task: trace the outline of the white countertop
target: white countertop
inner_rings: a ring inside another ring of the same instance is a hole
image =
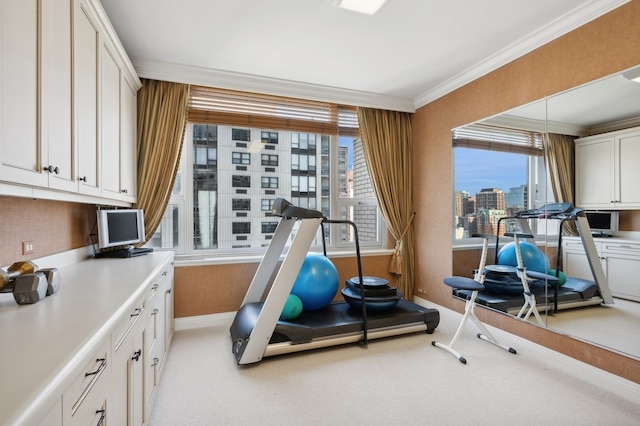
[[[59,269],[61,280],[59,292],[33,305],[17,305],[12,294],[0,294],[0,424],[31,424],[45,414],[79,372],[86,357],[91,356],[111,333],[119,318],[127,312],[146,289],[152,279],[173,256],[173,252],[155,252],[139,257],[123,259],[88,259]]]

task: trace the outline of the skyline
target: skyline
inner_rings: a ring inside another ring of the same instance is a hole
[[[498,188],[507,193],[511,187],[519,187],[527,183],[527,157],[520,154],[506,153],[493,151],[461,148],[455,148],[454,153],[455,174],[454,187],[455,192],[466,191],[473,197],[484,188]]]

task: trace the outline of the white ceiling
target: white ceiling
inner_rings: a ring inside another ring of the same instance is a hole
[[[389,0],[375,16],[364,15],[334,7],[326,0],[101,0],[103,5],[138,73],[146,77],[200,84],[204,83],[238,89],[328,100],[411,111],[469,82],[559,36],[623,4],[628,0]]]

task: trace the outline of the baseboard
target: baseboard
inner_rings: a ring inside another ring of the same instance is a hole
[[[230,325],[236,314],[236,312],[226,312],[224,313],[203,315],[178,318],[174,318],[174,326],[176,331],[215,326],[226,325]]]
[[[550,360],[563,371],[588,383],[636,404],[640,401],[640,384],[631,381],[580,361],[520,337],[491,326],[487,325],[491,333],[499,340],[517,349],[519,353],[533,353],[534,356]],[[414,297],[414,303],[429,308],[439,309],[442,323],[444,317],[448,321],[457,324],[463,315],[457,312],[432,303],[424,299]]]

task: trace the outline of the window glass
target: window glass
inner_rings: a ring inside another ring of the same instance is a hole
[[[183,156],[171,199],[162,223],[150,242],[153,247],[174,249],[177,254],[198,254],[214,250],[218,253],[233,255],[239,249],[254,249],[262,251],[273,236],[279,219],[270,213],[275,198],[283,198],[300,207],[321,211],[327,218],[356,221],[362,248],[384,246],[383,224],[371,186],[360,139],[300,132],[242,129],[224,125],[189,124],[186,131]],[[324,238],[329,248],[345,246],[353,248],[355,233],[345,225],[331,224],[326,226]],[[248,143],[247,150],[238,149],[237,141],[251,142],[253,136],[258,144]],[[323,238],[320,229],[312,245],[320,247]],[[252,166],[251,170],[238,172],[237,166]],[[253,170],[252,163],[267,166]]]
[[[453,241],[463,241],[475,233],[484,234],[503,235],[509,223],[506,219],[521,211],[540,207],[554,201],[547,170],[545,166],[540,134],[512,129],[495,129],[478,126],[472,130],[480,132],[476,135],[466,129],[458,133],[454,131],[453,138],[454,176]],[[541,224],[541,220],[526,220],[526,226],[535,236],[557,233],[555,224]]]

